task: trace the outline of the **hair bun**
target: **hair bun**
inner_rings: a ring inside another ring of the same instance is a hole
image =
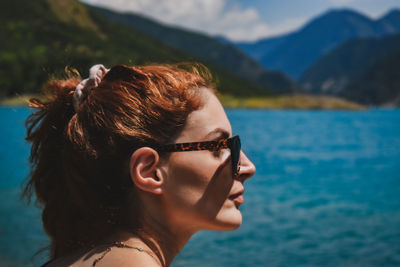
[[[105,76],[104,79],[106,81],[119,81],[117,80],[126,81],[132,81],[137,74],[132,68],[125,65],[114,65],[110,70]]]
[[[93,66],[92,66],[89,71],[89,78],[83,80],[76,86],[75,91],[73,97],[73,104],[75,111],[76,112],[77,112],[79,107],[82,102],[87,96],[89,91],[94,88],[98,87],[99,84],[102,80],[105,75],[109,70],[110,69],[105,68],[103,64],[98,64]]]

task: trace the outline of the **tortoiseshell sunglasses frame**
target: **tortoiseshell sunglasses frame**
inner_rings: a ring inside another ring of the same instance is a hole
[[[164,145],[157,147],[157,151],[162,152],[176,152],[195,151],[206,150],[213,151],[217,151],[221,149],[228,148],[231,150],[232,171],[233,175],[238,175],[240,168],[239,163],[241,148],[241,144],[240,139],[238,135],[230,138],[214,141],[194,142],[182,143],[170,144]]]

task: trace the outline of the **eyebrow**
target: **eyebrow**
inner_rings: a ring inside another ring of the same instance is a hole
[[[216,128],[207,134],[204,138],[204,140],[209,140],[212,141],[222,139],[229,138],[230,134],[230,133],[225,130],[221,128]],[[210,139],[210,138],[215,135],[215,137],[211,140]]]

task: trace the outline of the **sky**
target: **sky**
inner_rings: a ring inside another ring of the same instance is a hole
[[[379,18],[393,8],[400,9],[400,0],[111,0],[80,0],[90,4],[109,8],[117,11],[138,13],[166,24],[182,27],[216,36],[222,36],[232,41],[253,41],[269,37],[277,36],[295,31],[303,26],[312,19],[332,9],[350,8],[374,19]]]

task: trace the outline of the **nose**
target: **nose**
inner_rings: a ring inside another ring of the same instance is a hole
[[[256,168],[254,164],[249,160],[243,151],[241,151],[240,156],[239,163],[240,169],[236,179],[240,180],[243,182],[253,176],[256,170]]]

